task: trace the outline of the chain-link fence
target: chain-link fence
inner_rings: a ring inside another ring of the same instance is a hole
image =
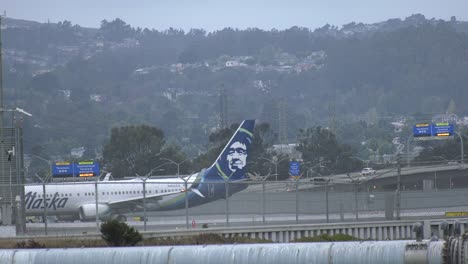
[[[67,235],[99,232],[100,222],[110,218],[126,222],[139,230],[163,230],[203,228],[233,226],[246,226],[300,223],[319,223],[349,221],[389,220],[415,218],[442,218],[447,211],[468,211],[468,189],[402,190],[400,204],[395,191],[374,189],[370,184],[350,184],[334,185],[326,183],[318,184],[307,180],[280,182],[261,181],[255,182],[202,182],[190,185],[179,179],[156,182],[137,179],[130,181],[110,181],[65,183],[29,184],[25,186],[24,197],[17,197],[11,201],[13,223],[20,223],[25,219],[24,233],[30,235],[58,234]],[[25,215],[21,214],[23,206]]]

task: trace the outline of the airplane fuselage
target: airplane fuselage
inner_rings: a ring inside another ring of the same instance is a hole
[[[49,215],[74,215],[78,214],[78,210],[81,206],[91,204],[109,204],[116,201],[133,200],[143,199],[143,197],[147,197],[147,208],[164,210],[164,203],[178,196],[185,196],[185,184],[183,180],[176,178],[174,179],[164,179],[156,181],[147,180],[144,184],[142,180],[117,181],[68,183],[64,184],[45,184],[45,198],[46,202],[44,204],[44,188],[43,184],[26,185],[25,190],[25,207],[27,215],[43,215],[45,210],[44,205],[47,204],[47,210]],[[136,205],[129,205],[128,211],[140,211],[143,207]],[[155,194],[165,194],[156,198],[151,198]],[[192,183],[187,183],[189,189]],[[146,194],[144,193],[145,188]]]

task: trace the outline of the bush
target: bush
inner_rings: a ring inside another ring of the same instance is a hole
[[[104,241],[110,246],[116,247],[125,246],[134,246],[142,240],[142,237],[140,233],[132,227],[130,227],[125,223],[120,222],[117,220],[109,220],[106,222],[101,224],[100,230],[102,235],[101,236]]]
[[[27,241],[21,241],[16,243],[16,248],[45,248],[45,245],[38,242],[32,239],[31,239]]]

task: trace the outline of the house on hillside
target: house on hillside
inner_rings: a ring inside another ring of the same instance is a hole
[[[441,114],[433,116],[432,121],[432,123],[445,123],[456,124],[458,121],[458,116],[454,114]]]
[[[269,152],[274,152],[278,155],[286,155],[291,159],[298,160],[302,160],[302,153],[297,150],[296,147],[299,145],[295,143],[291,143],[293,144],[277,144],[268,149]]]

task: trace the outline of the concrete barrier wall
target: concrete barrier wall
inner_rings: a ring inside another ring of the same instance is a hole
[[[153,237],[158,238],[175,238],[191,236],[206,233],[211,233],[218,234],[224,237],[229,238],[237,236],[258,239],[266,239],[274,242],[285,243],[305,237],[313,237],[325,234],[331,235],[342,234],[346,234],[364,240],[394,240],[415,239],[415,235],[412,229],[412,225],[419,221],[399,220],[401,221],[387,221],[346,223],[312,224],[276,225],[245,227],[239,227],[199,228],[187,230],[183,229],[163,231],[152,231],[140,232],[147,238]],[[449,226],[449,231],[446,235],[453,235],[455,219],[451,221],[444,219],[438,220],[423,220],[423,239],[429,239],[434,236],[443,238],[444,234],[441,226],[444,221],[448,222]],[[96,233],[89,233],[84,235],[68,236],[66,237],[85,238],[100,238],[100,234]],[[465,232],[468,219],[457,219],[461,224],[461,233]],[[41,238],[46,236],[20,236],[15,239]],[[59,236],[47,236],[50,237],[61,237]]]
[[[181,237],[195,235],[203,233],[215,233],[227,238],[237,236],[255,239],[267,239],[276,242],[285,243],[305,237],[312,237],[324,234],[332,235],[341,234],[346,234],[364,240],[392,240],[415,239],[415,235],[412,230],[413,224],[419,221],[380,221],[377,222],[339,223],[326,224],[288,225],[262,226],[250,227],[213,228],[190,230],[179,230],[167,232],[144,232],[145,237]],[[449,221],[445,220],[430,220],[422,221],[423,225],[423,238],[429,239],[433,236],[437,236],[442,239],[444,235],[441,226],[443,221],[449,222],[449,229],[453,230],[454,221]],[[466,228],[467,219],[457,219],[461,224],[461,232],[463,233]]]

